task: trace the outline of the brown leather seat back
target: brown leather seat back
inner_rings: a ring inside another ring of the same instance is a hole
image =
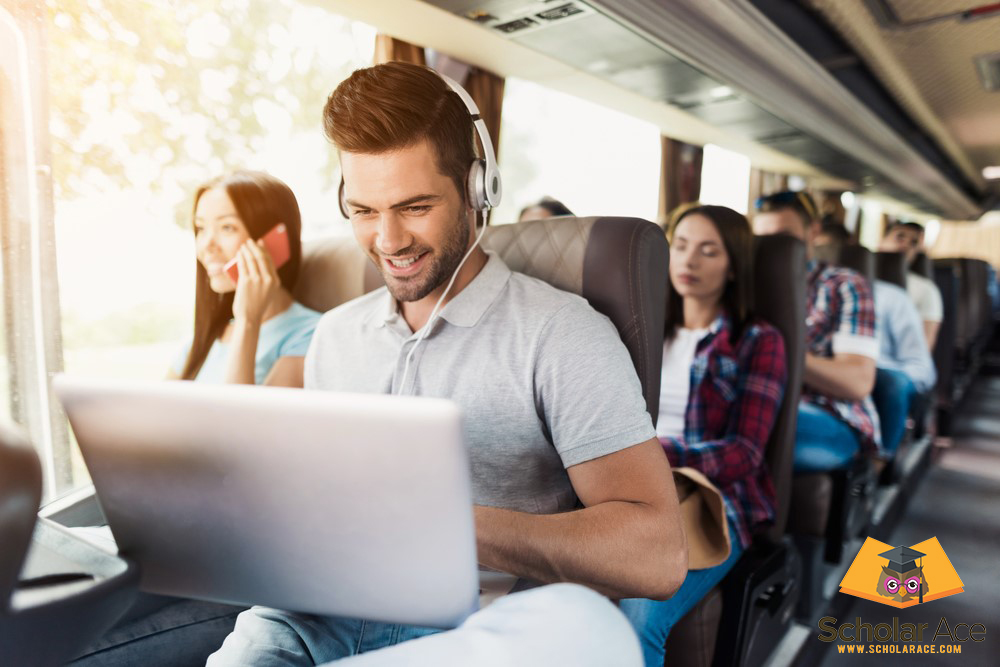
[[[801,242],[787,235],[755,236],[754,281],[755,311],[757,315],[777,328],[784,338],[786,356],[787,382],[781,407],[767,445],[766,459],[775,487],[777,496],[775,521],[765,535],[775,544],[782,539],[789,509],[798,406],[804,369],[806,301],[805,245]]]
[[[869,286],[873,286],[876,275],[875,258],[873,253],[865,247],[857,245],[850,245],[842,247],[837,265],[854,270],[862,275],[868,282]]]
[[[594,308],[608,317],[614,323],[631,357],[640,380],[649,412],[655,424],[658,412],[667,280],[668,246],[662,230],[652,223],[636,218],[594,217],[562,217],[489,227],[483,241],[484,248],[496,252],[511,269],[543,280],[558,288],[583,296]]]
[[[18,580],[31,539],[41,498],[42,486],[41,467],[36,453],[24,435],[12,425],[0,422],[0,624],[8,611],[10,599]]]
[[[925,252],[921,252],[916,255],[914,260],[909,267],[909,271],[933,280],[934,274],[933,263],[930,257]]]
[[[877,279],[883,281],[896,285],[906,290],[906,263],[904,254],[897,252],[880,252],[875,253],[875,274]]]
[[[303,244],[303,258],[298,281],[293,296],[304,305],[320,312],[324,312],[381,286],[381,279],[372,263],[361,250],[353,236],[325,238]]]

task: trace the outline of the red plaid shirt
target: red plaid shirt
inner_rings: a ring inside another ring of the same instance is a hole
[[[807,298],[806,343],[808,351],[821,357],[830,358],[834,356],[834,339],[838,336],[846,336],[861,353],[861,347],[867,348],[871,359],[877,359],[876,313],[872,292],[866,279],[854,271],[811,260],[807,265]],[[816,405],[842,420],[858,433],[861,450],[873,455],[882,452],[879,419],[870,395],[859,401],[836,399],[821,393],[806,385],[802,389],[801,401]]]
[[[755,527],[773,521],[775,514],[775,491],[764,458],[765,448],[777,415],[786,384],[786,367],[784,343],[780,333],[773,327],[760,321],[748,324],[735,346],[730,341],[730,321],[721,315],[713,324],[708,334],[699,342],[691,368],[691,387],[685,417],[684,438],[660,438],[672,467],[693,467],[705,474],[722,492],[726,500],[727,514],[738,529],[738,537],[743,547],[749,546]]]

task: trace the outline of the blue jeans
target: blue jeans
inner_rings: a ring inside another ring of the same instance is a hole
[[[799,473],[823,472],[846,467],[856,456],[860,447],[857,433],[842,420],[819,407],[803,401],[799,402],[794,457],[794,472]]]
[[[891,369],[878,368],[872,397],[880,419],[882,443],[887,454],[894,455],[905,430],[906,419],[912,400],[916,393],[915,385],[904,372]]]
[[[70,667],[126,667],[137,665],[152,667],[168,667],[203,664],[209,655],[220,647],[235,625],[237,616],[244,608],[193,600],[180,600],[161,608],[150,614],[112,628],[100,639],[89,646]]]
[[[670,599],[663,601],[637,598],[620,600],[620,607],[639,636],[646,667],[664,667],[665,643],[672,627],[700,601],[711,589],[717,585],[732,568],[743,552],[733,523],[729,521],[729,529],[731,548],[731,554],[725,562],[715,567],[698,570],[689,570],[683,584]]]

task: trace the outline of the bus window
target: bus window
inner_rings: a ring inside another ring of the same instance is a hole
[[[330,86],[358,67],[371,64],[375,29],[298,0],[234,0],[217,9],[213,3],[184,4],[155,0],[137,4],[120,0],[47,4],[47,69],[55,230],[63,363],[67,372],[121,378],[161,379],[191,334],[195,268],[191,202],[194,187],[215,175],[238,168],[264,169],[290,184],[300,200],[305,238],[350,231],[337,212],[338,159],[317,123]],[[70,470],[46,495],[50,500],[87,483],[88,477],[76,449],[67,442],[55,444],[56,468]]]
[[[520,79],[510,77],[506,79],[498,158],[504,178],[504,199],[491,219],[498,223],[515,222],[522,208],[547,196],[557,198],[579,216],[602,214],[639,217],[655,221],[659,188],[660,154],[659,129],[654,125],[581,99]]]
[[[748,213],[751,169],[750,159],[743,155],[708,143],[704,148],[700,199],[703,203],[726,206],[744,214]]]

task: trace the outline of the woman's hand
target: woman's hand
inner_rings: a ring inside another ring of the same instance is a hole
[[[259,327],[270,304],[281,288],[281,283],[270,257],[262,246],[262,241],[247,240],[237,251],[237,262],[239,273],[233,304],[233,314],[236,322]]]

